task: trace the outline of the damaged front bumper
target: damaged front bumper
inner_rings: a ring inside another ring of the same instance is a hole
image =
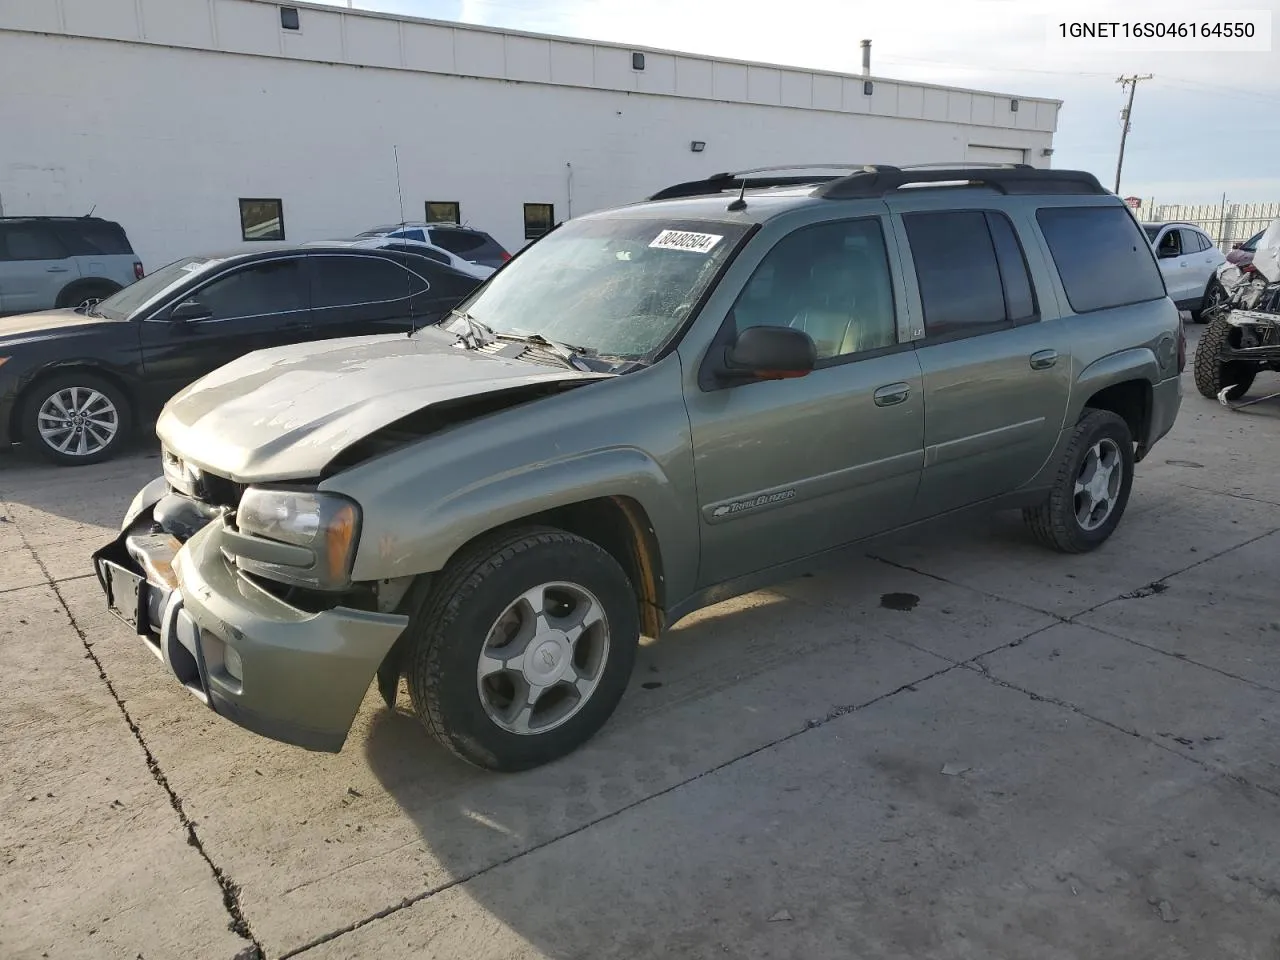
[[[355,715],[375,673],[407,625],[407,617],[341,607],[315,612],[291,606],[247,577],[226,557],[221,544],[227,528],[221,516],[208,519],[184,543],[155,521],[156,508],[170,493],[162,478],[142,489],[129,508],[119,537],[93,554],[94,567],[112,613],[130,625],[188,690],[218,714],[261,736],[319,751],[336,752],[342,748]]]

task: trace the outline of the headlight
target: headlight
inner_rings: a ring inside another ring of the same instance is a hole
[[[251,488],[243,494],[236,512],[235,522],[239,532],[282,543],[307,548],[314,561],[309,567],[240,558],[241,567],[275,579],[317,589],[339,589],[347,585],[356,544],[359,521],[359,509],[355,503],[343,497],[320,492]]]
[[[196,497],[201,475],[200,469],[188,463],[167,449],[162,451],[162,467],[164,478],[174,490],[189,497]]]

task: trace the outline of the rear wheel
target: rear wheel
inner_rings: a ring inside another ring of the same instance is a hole
[[[591,738],[611,716],[627,686],[639,641],[638,607],[633,587],[617,561],[594,542],[548,527],[528,527],[479,542],[449,565],[411,620],[407,667],[409,691],[416,712],[437,739],[460,758],[486,769],[509,772],[532,768],[570,753]]]
[[[1240,345],[1240,331],[1221,316],[1210,322],[1202,334],[1196,348],[1193,366],[1194,378],[1198,391],[1206,398],[1215,399],[1227,387],[1226,399],[1234,401],[1244,396],[1252,385],[1258,370],[1257,364],[1237,359],[1223,359],[1222,354],[1224,348]]]
[[[128,399],[112,384],[91,374],[72,372],[40,381],[26,393],[22,409],[22,440],[31,444],[45,457],[60,465],[84,465],[103,461],[113,456],[127,436],[131,415]]]
[[[1080,420],[1060,464],[1054,486],[1048,498],[1037,507],[1024,510],[1024,519],[1035,537],[1044,545],[1063,553],[1082,553],[1095,549],[1108,539],[1119,523],[1130,495],[1134,469],[1133,437],[1125,420],[1111,411],[1091,409]]]
[[[106,280],[97,280],[79,282],[71,284],[60,293],[57,299],[56,306],[63,309],[77,308],[92,305],[112,295],[121,289],[118,285]]]

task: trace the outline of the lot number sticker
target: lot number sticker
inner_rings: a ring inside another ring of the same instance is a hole
[[[681,250],[705,254],[711,251],[723,237],[718,235],[671,230],[663,230],[650,244],[650,248]]]

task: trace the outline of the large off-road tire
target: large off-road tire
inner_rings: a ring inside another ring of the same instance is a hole
[[[1134,475],[1134,441],[1126,421],[1110,410],[1087,409],[1079,421],[1063,455],[1049,497],[1038,506],[1024,510],[1024,518],[1033,535],[1044,545],[1062,553],[1083,553],[1095,549],[1107,540],[1118,525],[1127,505]]]
[[[446,747],[465,761],[486,769],[513,773],[561,758],[586,742],[606,723],[622,697],[631,674],[639,639],[638,601],[632,585],[619,563],[601,547],[579,536],[549,527],[527,527],[484,538],[449,563],[410,617],[406,670],[413,707],[429,731]]]
[[[1257,366],[1247,361],[1221,359],[1221,353],[1224,347],[1238,341],[1238,330],[1221,317],[1210,322],[1202,333],[1196,348],[1193,364],[1193,371],[1197,390],[1206,398],[1215,399],[1224,388],[1230,387],[1226,399],[1233,401],[1243,397],[1252,385],[1257,373]]]
[[[41,380],[25,391],[20,400],[21,408],[20,431],[22,441],[56,464],[66,466],[86,465],[110,459],[127,440],[132,424],[132,412],[128,397],[106,380],[87,372],[72,371]]]

